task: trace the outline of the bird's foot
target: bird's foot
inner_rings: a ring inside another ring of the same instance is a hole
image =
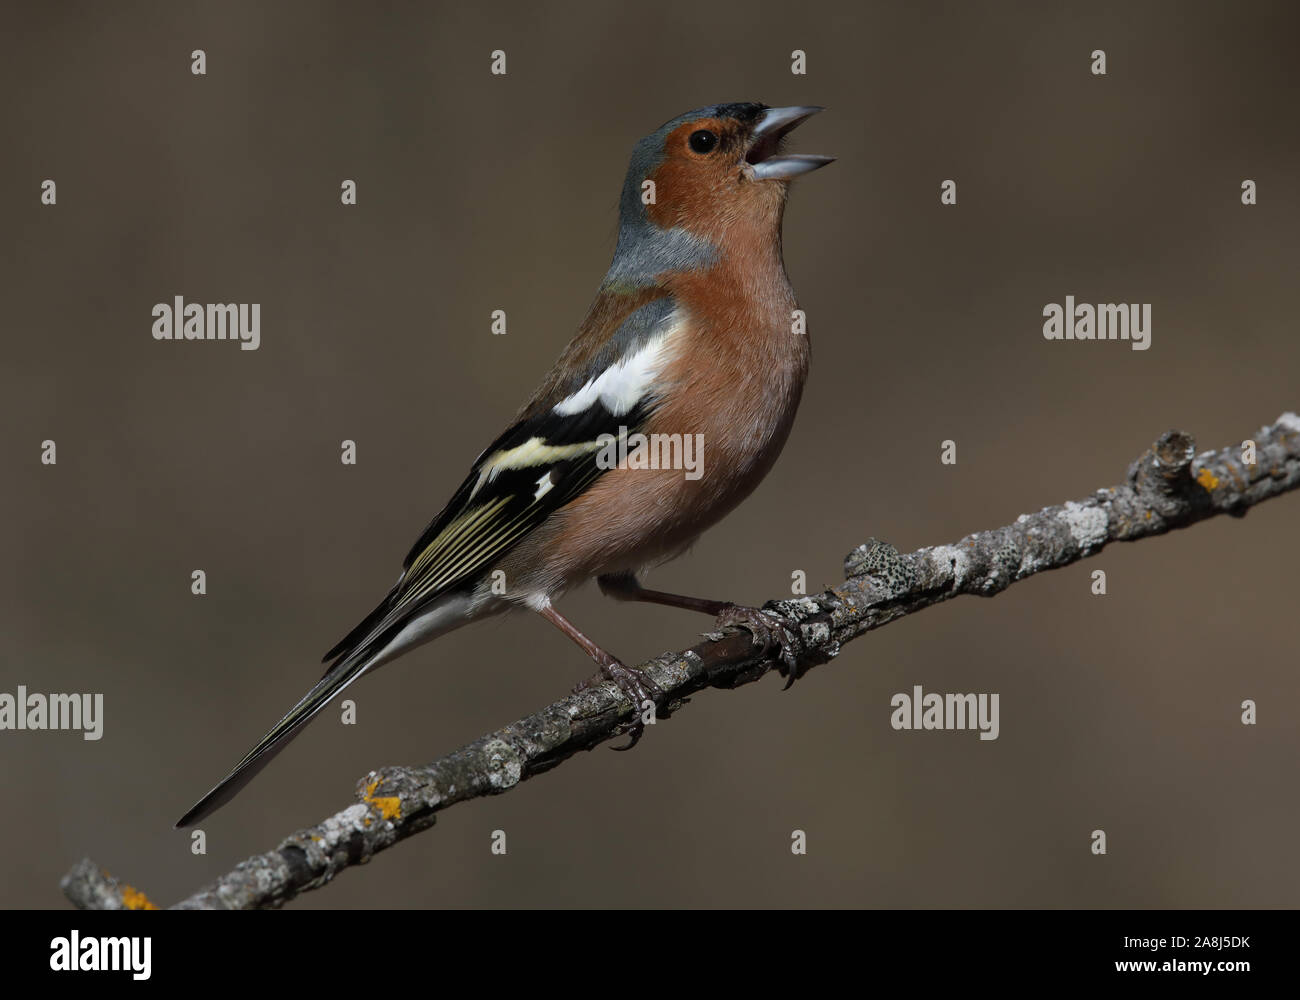
[[[716,620],[718,627],[738,626],[750,632],[755,646],[761,646],[761,654],[766,654],[775,647],[779,650],[778,661],[779,674],[787,678],[786,689],[797,679],[798,649],[795,635],[790,632],[786,622],[781,616],[763,609],[729,604],[718,615]]]
[[[607,680],[613,681],[624,695],[632,701],[637,720],[628,732],[629,742],[625,745],[613,748],[621,751],[628,750],[635,746],[644,734],[645,726],[642,715],[647,700],[657,708],[664,695],[663,690],[643,671],[625,666],[613,656],[600,660],[600,674],[578,684],[574,689],[576,693]]]

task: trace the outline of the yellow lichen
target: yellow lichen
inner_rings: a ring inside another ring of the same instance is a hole
[[[1219,480],[1208,467],[1203,467],[1197,475],[1197,482],[1208,491],[1214,490],[1219,484]]]
[[[158,906],[148,899],[146,894],[127,885],[122,887],[122,898],[124,907],[129,910],[158,910]]]
[[[375,797],[373,793],[377,790],[381,780],[377,778],[369,783],[363,796],[364,801],[378,810],[383,819],[388,820],[400,818],[401,814],[401,802],[400,797]]]
[[[401,802],[400,797],[381,797],[368,800],[370,804],[376,807],[379,811],[383,819],[390,820],[400,818],[401,814]]]

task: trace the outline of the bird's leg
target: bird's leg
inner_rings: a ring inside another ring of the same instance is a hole
[[[780,617],[762,609],[718,601],[673,594],[644,588],[633,573],[600,575],[597,582],[603,593],[620,600],[649,602],[713,615],[720,627],[739,626],[750,632],[755,645],[761,645],[764,654],[775,645],[782,651],[782,674],[786,674],[786,667],[792,664],[794,659],[793,640]],[[792,666],[788,681],[792,683],[795,677]]]
[[[600,677],[613,681],[633,703],[637,721],[629,732],[630,742],[624,746],[614,748],[621,750],[631,749],[640,739],[644,732],[644,723],[640,720],[644,704],[647,700],[657,706],[664,693],[660,687],[644,672],[627,666],[596,644],[551,606],[547,604],[539,610],[540,615],[556,627],[584,650],[600,666]],[[596,683],[594,678],[576,685],[575,692],[580,691]]]
[[[642,587],[634,574],[600,575],[597,581],[603,593],[619,600],[648,602],[694,611],[717,617],[737,606],[730,603],[667,593]]]

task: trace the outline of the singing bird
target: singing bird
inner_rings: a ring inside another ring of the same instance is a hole
[[[637,573],[679,554],[752,492],[774,464],[789,434],[806,376],[810,346],[795,318],[796,302],[783,263],[781,229],[789,181],[833,161],[827,156],[782,154],[786,134],[822,108],[732,103],[705,107],[674,118],[635,145],[622,190],[615,257],[577,334],[506,430],[479,455],[464,482],[411,548],[399,579],[381,603],[325,656],[326,674],[225,777],[176,823],[194,825],[231,799],[307,722],[359,676],[419,645],[479,618],[521,606],[535,611],[575,641],[623,691],[637,712],[663,694],[648,676],[619,662],[560,614],[552,603],[563,592],[594,577],[604,593],[618,599],[647,601],[700,611],[751,629],[757,639],[770,635],[775,621],[761,610],[644,589]],[[672,441],[661,434],[701,443],[703,464],[693,477],[676,468],[646,468],[626,452],[611,462],[609,443]],[[643,729],[632,725],[630,747]]]

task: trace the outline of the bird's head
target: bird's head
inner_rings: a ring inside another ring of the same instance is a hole
[[[704,107],[672,119],[635,145],[622,193],[619,240],[610,278],[647,278],[659,271],[698,266],[726,251],[733,239],[750,241],[766,239],[779,247],[781,218],[789,180],[834,161],[828,156],[781,153],[785,138],[796,126],[822,109],[818,107],[771,107],[756,103],[733,103]]]

